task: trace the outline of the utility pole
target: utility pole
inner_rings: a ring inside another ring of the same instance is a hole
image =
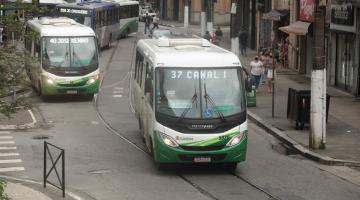
[[[201,36],[204,36],[206,31],[206,3],[207,2],[204,2],[208,0],[201,0]]]
[[[324,29],[325,14],[324,7],[320,7],[319,0],[315,0],[315,9],[314,34],[313,61],[313,67],[311,77],[311,97],[310,120],[310,128],[309,147],[313,149],[318,149],[325,148],[326,140],[326,71],[325,66],[324,37],[325,32]]]
[[[189,24],[189,0],[184,0],[184,28],[188,28]]]
[[[241,13],[239,8],[240,8],[238,0],[232,0],[231,3],[231,35],[230,33],[231,41],[231,50],[234,54],[239,55],[239,40],[238,36],[239,32],[239,22],[238,22]]]
[[[207,11],[206,10],[207,17],[206,15],[207,23],[207,31],[209,31],[210,35],[213,35],[213,23],[214,15],[213,10],[214,12],[214,7],[213,0],[206,0],[207,2],[207,7],[206,5]]]

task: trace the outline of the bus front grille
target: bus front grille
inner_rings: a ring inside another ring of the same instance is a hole
[[[190,151],[209,151],[222,150],[220,149],[224,148],[225,145],[218,145],[216,146],[180,146],[182,149]]]

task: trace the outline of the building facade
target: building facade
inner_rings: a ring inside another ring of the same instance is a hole
[[[160,15],[162,19],[168,20],[172,20],[182,22],[184,18],[184,0],[157,0],[156,2],[158,10],[160,11]],[[213,21],[215,25],[230,25],[230,18],[231,0],[216,0],[214,4],[214,17]],[[201,20],[200,15],[203,8],[202,7],[202,0],[198,0],[194,1],[189,1],[189,24],[200,24]],[[208,2],[210,1],[205,1]]]
[[[340,1],[342,0],[332,0],[327,11],[331,13],[330,20],[330,37],[328,57],[328,72],[327,76],[328,80],[328,84],[343,90],[355,96],[360,96],[360,64],[359,60],[360,56],[360,1],[354,0]]]

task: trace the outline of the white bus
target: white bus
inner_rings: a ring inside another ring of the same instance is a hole
[[[145,140],[146,144],[156,163],[160,166],[167,163],[195,163],[199,162],[220,163],[225,163],[228,168],[235,169],[238,162],[244,161],[246,157],[247,141],[247,116],[244,71],[237,56],[230,52],[210,43],[206,40],[197,38],[176,38],[162,37],[158,39],[143,39],[137,43],[136,59],[132,81],[132,101],[139,124],[140,131]]]
[[[112,41],[113,41],[134,32],[137,32],[138,28],[138,20],[139,4],[137,1],[119,0],[109,0],[105,1],[86,1],[79,3],[72,3],[57,5],[56,7],[57,11],[60,16],[65,16],[73,19],[79,23],[83,24],[92,28],[95,32],[98,38],[98,42],[101,48],[106,47],[110,47]]]
[[[56,18],[43,17],[39,19],[35,18],[26,22],[26,34],[36,36],[25,40],[25,45],[26,51],[30,54],[33,59],[31,61],[27,60],[25,64],[29,78],[37,91],[45,97],[50,95],[65,94],[70,94],[85,95],[92,99],[94,94],[98,92],[99,86],[99,65],[98,52],[96,38],[94,31],[90,28],[80,24],[69,18],[62,17]]]

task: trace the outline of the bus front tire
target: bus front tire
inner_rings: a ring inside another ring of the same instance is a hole
[[[224,165],[225,169],[231,171],[235,171],[237,167],[238,163],[236,162],[231,162],[229,163],[224,163]]]

